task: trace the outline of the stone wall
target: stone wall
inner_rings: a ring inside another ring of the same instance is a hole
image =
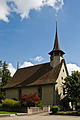
[[[29,107],[31,108],[27,108],[27,113],[30,114],[34,114],[44,112],[50,112],[50,107],[42,107],[44,108],[36,107]]]

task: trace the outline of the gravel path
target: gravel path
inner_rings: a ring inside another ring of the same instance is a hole
[[[34,115],[22,116],[18,116],[4,117],[0,117],[0,120],[80,120],[80,117],[76,116],[68,116],[54,115],[48,115],[48,113],[43,113]]]

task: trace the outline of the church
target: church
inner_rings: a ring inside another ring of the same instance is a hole
[[[50,58],[50,62],[42,64],[32,66],[18,69],[9,83],[5,86],[6,94],[6,98],[12,99],[14,98],[18,100],[20,100],[21,93],[22,94],[30,94],[37,93],[37,94],[40,98],[41,99],[43,104],[46,105],[58,105],[61,98],[62,99],[64,96],[64,89],[62,85],[62,82],[63,84],[65,78],[67,77],[68,73],[65,61],[63,57],[63,56],[65,53],[60,49],[58,37],[57,28],[57,20],[56,22],[56,32],[55,37],[54,44],[53,48],[51,52],[49,52]]]

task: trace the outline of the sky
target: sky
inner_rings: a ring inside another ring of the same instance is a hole
[[[0,60],[5,61],[8,65],[9,71],[10,69],[12,76],[16,70],[17,66],[17,61],[19,61],[19,64],[20,68],[37,64],[45,63],[50,61],[50,57],[48,54],[53,48],[55,35],[56,29],[56,19],[57,17],[58,25],[58,35],[61,51],[62,49],[65,53],[64,57],[67,64],[68,69],[69,73],[74,70],[79,70],[80,72],[80,52],[79,54],[80,48],[80,12],[79,14],[80,8],[80,0],[31,0],[0,0]]]

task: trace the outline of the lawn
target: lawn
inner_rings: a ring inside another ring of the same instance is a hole
[[[0,114],[17,114],[17,112],[10,112],[4,111],[0,111]]]

